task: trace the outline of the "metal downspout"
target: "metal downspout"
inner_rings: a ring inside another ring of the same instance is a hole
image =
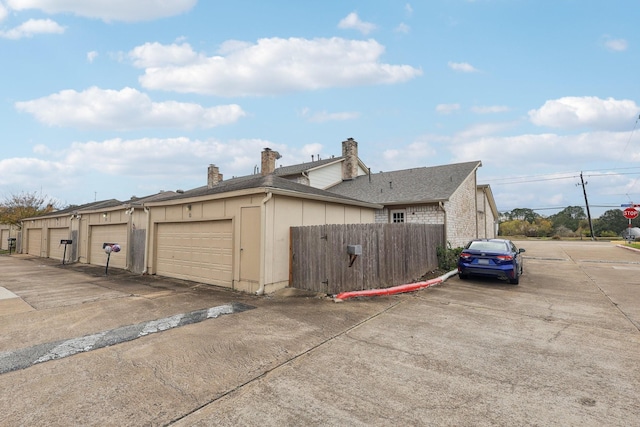
[[[262,230],[261,242],[260,243],[260,265],[259,288],[256,292],[256,295],[264,295],[265,291],[265,268],[266,264],[265,260],[266,252],[266,241],[267,233],[266,218],[267,214],[266,209],[266,205],[271,199],[273,195],[271,192],[268,192],[266,197],[262,200],[261,205],[261,222],[260,226]]]
[[[142,273],[143,275],[148,274],[148,258],[149,254],[150,236],[151,229],[150,224],[151,224],[150,211],[149,207],[143,207],[147,219],[146,224],[145,246],[144,255],[144,268]]]
[[[448,245],[448,241],[447,222],[447,212],[444,206],[444,202],[439,202],[439,206],[442,211],[444,215],[444,242],[446,248]]]

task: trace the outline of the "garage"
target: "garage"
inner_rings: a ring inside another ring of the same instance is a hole
[[[48,245],[48,256],[49,258],[62,260],[64,253],[64,245],[60,244],[60,241],[63,240],[69,239],[69,228],[51,228],[47,231],[49,232]],[[67,251],[67,255],[71,254]]]
[[[9,249],[8,248],[8,242],[9,230],[7,229],[1,229],[0,232],[0,249],[5,250]]]
[[[214,221],[191,222],[185,223],[161,223],[157,225],[156,272],[159,275],[227,287],[233,287],[232,261],[233,231],[231,219]]]
[[[126,269],[127,239],[127,224],[117,224],[115,225],[95,225],[91,226],[89,231],[90,235],[89,263],[95,265],[100,265],[105,266],[107,261],[107,256],[103,248],[103,243],[116,243],[121,246],[121,251],[110,256],[109,265],[111,267]]]
[[[42,248],[41,244],[42,238],[42,229],[27,229],[27,249],[26,253],[40,257]]]

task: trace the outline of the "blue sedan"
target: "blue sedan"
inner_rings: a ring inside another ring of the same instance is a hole
[[[504,280],[508,280],[510,284],[518,285],[520,276],[523,272],[522,254],[526,250],[517,248],[512,241],[505,239],[477,239],[469,242],[462,251],[458,260],[458,274],[461,279],[465,279],[472,275],[477,276],[495,277]]]

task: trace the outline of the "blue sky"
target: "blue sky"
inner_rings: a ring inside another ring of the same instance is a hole
[[[639,3],[629,0],[440,0],[405,2],[388,0],[329,1],[79,0],[0,0],[0,139],[0,198],[22,192],[41,192],[65,205],[115,198],[125,200],[166,190],[189,189],[206,184],[207,166],[215,163],[226,178],[251,174],[260,161],[260,151],[266,146],[281,152],[279,164],[288,165],[341,154],[341,142],[350,136],[358,141],[360,158],[375,172],[480,160],[479,183],[490,184],[500,211],[531,207],[546,216],[565,206],[585,205],[579,175],[583,173],[593,215],[630,201],[640,203],[640,104]]]

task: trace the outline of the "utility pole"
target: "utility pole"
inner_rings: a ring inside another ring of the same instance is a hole
[[[591,240],[595,240],[595,239],[590,212],[587,196],[584,179],[583,178],[583,174],[581,170],[580,177],[586,206],[589,225],[590,228]]]

